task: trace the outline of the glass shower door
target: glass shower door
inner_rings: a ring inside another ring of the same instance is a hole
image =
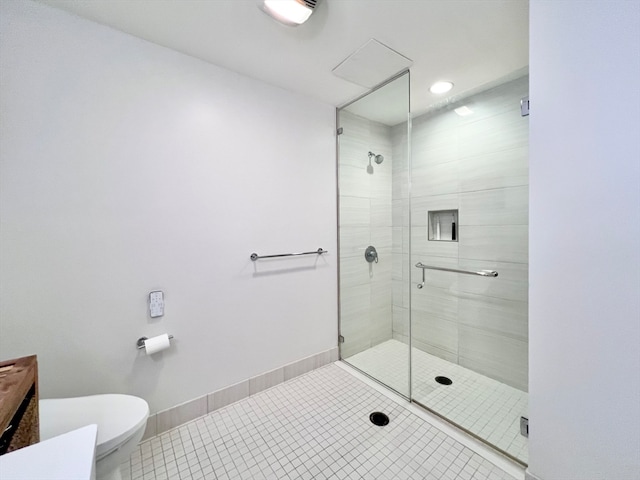
[[[404,396],[409,398],[409,318],[408,283],[402,281],[409,261],[408,251],[401,248],[408,240],[408,163],[409,73],[405,72],[367,95],[339,109],[337,113],[338,134],[339,272],[340,352],[343,360]]]
[[[412,130],[411,208],[411,243],[410,276],[411,280],[412,400],[443,417],[522,463],[527,463],[527,438],[521,434],[522,417],[527,418],[528,348],[528,117],[521,115],[520,100],[528,94],[528,76],[501,83],[497,82],[493,88],[451,103],[445,107],[413,119]]]

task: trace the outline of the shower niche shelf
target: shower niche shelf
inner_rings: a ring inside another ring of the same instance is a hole
[[[427,229],[428,233],[428,240],[431,241],[458,242],[459,236],[458,209],[451,209],[449,210],[428,211],[428,225]]]

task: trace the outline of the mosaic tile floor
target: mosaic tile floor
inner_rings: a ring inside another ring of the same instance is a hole
[[[520,416],[528,417],[528,397],[527,393],[477,373],[414,348],[412,371],[414,382],[412,395],[415,400],[469,431],[479,436],[524,463],[528,463],[528,439],[520,434]],[[389,340],[353,356],[345,360],[350,364],[404,394],[408,393],[408,345],[396,340]],[[454,384],[447,386],[435,382],[435,376],[446,376],[452,380]]]
[[[515,480],[511,476],[412,412],[406,405],[384,395],[338,366],[330,364],[221,409],[141,443],[121,469],[123,480],[208,479],[274,480],[299,479],[472,480]],[[390,423],[383,427],[374,426],[368,419],[373,411],[382,411],[390,417]]]

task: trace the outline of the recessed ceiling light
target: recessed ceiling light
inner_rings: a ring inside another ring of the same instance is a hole
[[[297,26],[305,22],[310,17],[319,0],[263,0],[263,4],[259,6],[262,10],[273,18],[286,25],[293,26]]]
[[[429,89],[431,93],[436,94],[441,94],[445,93],[449,91],[453,88],[453,84],[452,82],[444,81],[441,81],[434,83]]]
[[[461,106],[461,107],[454,109],[454,112],[460,116],[465,116],[470,115],[474,112],[471,109],[466,106]]]

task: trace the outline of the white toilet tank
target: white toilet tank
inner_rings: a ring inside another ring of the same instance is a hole
[[[134,396],[119,394],[103,394],[90,396],[58,399],[39,399],[40,437],[42,441],[90,424],[98,424],[98,430],[96,450],[96,459],[99,460],[124,443],[139,430],[144,430],[149,412],[149,407],[146,401]]]

